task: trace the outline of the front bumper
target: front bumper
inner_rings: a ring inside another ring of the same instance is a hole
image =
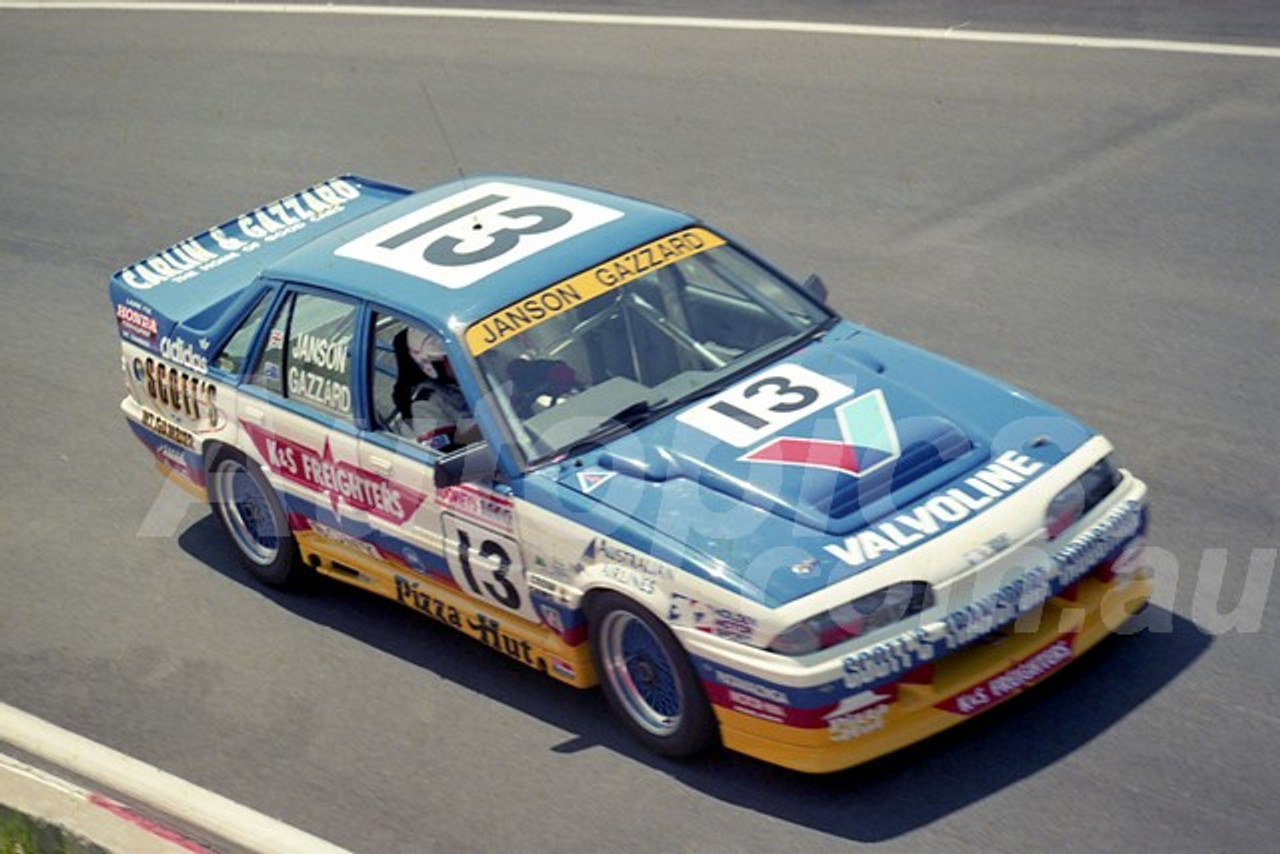
[[[759,717],[759,713],[714,705],[724,746],[784,767],[811,773],[833,772],[864,763],[949,728],[987,710],[1051,676],[1120,626],[1150,598],[1152,587],[1148,578],[1109,579],[1105,570],[1080,580],[1065,595],[1052,598],[1041,607],[1039,632],[1011,632],[977,643],[910,672],[899,681],[864,692],[862,700],[825,714],[826,727],[797,727]]]
[[[729,748],[795,770],[817,773],[846,769],[914,743],[983,712],[1043,681],[1120,627],[1148,601],[1153,591],[1143,545],[1147,521],[1145,487],[1130,478],[1116,499],[1084,521],[1074,535],[1052,544],[1052,554],[1003,586],[938,619],[900,629],[895,636],[807,664],[748,656],[705,647],[693,657],[720,725],[723,743]]]

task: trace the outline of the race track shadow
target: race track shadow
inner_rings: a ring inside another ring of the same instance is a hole
[[[1189,621],[1153,606],[1134,619],[1153,626],[1173,627],[1172,632],[1141,631],[1131,635],[1110,637],[1050,680],[953,729],[874,762],[837,774],[817,776],[783,772],[724,752],[699,766],[689,765],[677,774],[681,779],[728,802],[850,840],[873,842],[892,839],[942,818],[1060,761],[1136,710],[1206,651],[1213,639]]]
[[[1047,682],[956,728],[867,765],[836,774],[813,776],[791,772],[722,750],[681,762],[650,755],[630,739],[611,715],[600,691],[581,691],[562,685],[398,604],[322,577],[301,592],[284,592],[259,584],[241,567],[211,516],[203,517],[180,535],[179,544],[186,552],[235,582],[248,586],[295,615],[327,627],[575,735],[553,749],[563,754],[599,747],[614,751],[722,801],[852,841],[873,842],[893,839],[994,794],[1069,755],[1136,710],[1205,652],[1213,639],[1187,620],[1152,605],[1128,627],[1161,627],[1109,638]]]

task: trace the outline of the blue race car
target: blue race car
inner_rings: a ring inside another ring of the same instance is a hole
[[[109,286],[122,342],[126,420],[163,471],[206,498],[245,566],[265,584],[285,585],[317,572],[398,601],[556,679],[581,688],[600,684],[623,724],[648,748],[685,757],[717,743],[789,768],[822,773],[856,765],[962,721],[1045,679],[1114,630],[1151,596],[1143,546],[1147,515],[1144,485],[1113,462],[1111,444],[1075,420],[1022,392],[833,314],[817,277],[799,285],[723,233],[685,214],[592,189],[506,176],[468,178],[419,193],[349,175],[329,180],[247,213],[116,272]]]

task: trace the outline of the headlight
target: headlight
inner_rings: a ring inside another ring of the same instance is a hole
[[[770,651],[793,656],[828,648],[849,639],[863,635],[916,614],[931,606],[934,598],[930,585],[920,580],[896,583],[853,601],[817,615],[791,627],[777,636],[769,646]]]
[[[1102,459],[1056,496],[1050,503],[1047,511],[1045,524],[1048,538],[1053,540],[1096,506],[1120,484],[1121,476],[1113,464],[1111,454]]]

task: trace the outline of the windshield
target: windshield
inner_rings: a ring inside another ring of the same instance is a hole
[[[606,441],[618,432],[708,393],[758,362],[804,339],[825,326],[832,316],[769,270],[706,229],[692,227],[644,245],[525,298],[468,328],[465,340],[524,458],[532,464],[548,461],[591,442]]]

